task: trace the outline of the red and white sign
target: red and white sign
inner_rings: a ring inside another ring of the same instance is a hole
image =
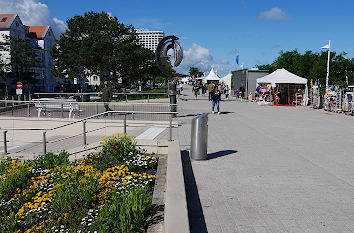
[[[22,89],[22,82],[17,82],[17,89]]]

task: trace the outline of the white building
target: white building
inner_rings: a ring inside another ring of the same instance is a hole
[[[34,47],[35,47],[42,67],[34,68],[36,73],[38,74],[37,79],[39,79],[38,83],[34,85],[35,89],[38,91],[53,92],[57,84],[57,78],[52,75],[50,71],[51,67],[54,63],[54,60],[50,56],[50,48],[55,45],[57,41],[51,27],[49,26],[27,26],[23,24],[21,20],[17,14],[0,14],[0,40],[5,41],[6,36],[10,36],[23,39],[27,41]],[[3,52],[1,55],[7,59],[10,63],[10,56],[9,52]],[[12,82],[8,82],[9,89],[15,88]],[[0,84],[4,85],[4,81],[0,78]],[[0,89],[2,88],[0,85]]]
[[[159,43],[162,38],[163,40],[164,34],[164,32],[162,31],[151,31],[147,29],[136,29],[136,32],[139,38],[140,44],[142,44],[144,48],[146,48],[151,50],[154,52],[156,51],[158,43]]]

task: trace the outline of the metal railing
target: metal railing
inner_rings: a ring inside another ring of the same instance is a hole
[[[105,128],[106,126],[87,131],[86,128],[87,121],[104,115],[113,114],[118,114],[124,116],[123,124],[124,134],[128,133],[127,132],[127,115],[134,114],[158,114],[169,115],[169,141],[173,141],[172,130],[173,127],[172,122],[173,117],[179,113],[177,112],[153,112],[131,111],[109,111],[101,113],[88,117],[72,122],[63,125],[50,128],[0,128],[3,132],[3,136],[4,154],[8,154],[7,144],[8,140],[7,139],[7,135],[8,131],[43,131],[42,137],[42,141],[32,141],[31,143],[43,143],[43,153],[46,154],[47,152],[47,144],[61,141],[82,135],[83,137],[83,146],[87,145],[87,139],[86,137],[87,133],[93,132]],[[47,132],[56,130],[61,128],[80,123],[82,121],[82,133],[50,141],[47,140]]]
[[[0,100],[0,104],[6,107],[0,107],[0,116],[23,117],[43,117],[64,118],[71,117],[82,118],[87,117],[107,111],[103,102],[80,102],[64,100],[44,100],[43,101],[37,100],[28,101],[8,100]],[[135,103],[109,102],[109,108],[113,111],[137,111],[160,112],[167,112],[173,110],[171,107],[175,105],[168,103]],[[139,115],[140,119],[151,120],[165,120],[158,117],[153,117],[150,115]],[[135,119],[134,113],[130,118]]]
[[[103,92],[91,92],[89,93],[34,93],[33,96],[38,98],[44,98],[65,97],[78,97],[77,101],[82,102],[87,102],[91,101],[89,96],[91,96],[95,99],[101,99],[102,93]],[[136,98],[139,100],[145,100],[149,103],[151,99],[155,99],[155,98],[163,96],[167,98],[168,97],[168,93],[148,93],[134,92],[130,92],[128,93],[113,93],[113,99],[116,99],[122,101],[128,102],[130,97],[131,98]]]

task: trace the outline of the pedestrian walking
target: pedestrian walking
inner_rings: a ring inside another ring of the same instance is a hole
[[[179,85],[180,89],[180,92],[184,91],[183,90],[183,85],[181,81]]]
[[[197,84],[196,83],[193,87],[193,92],[195,96],[196,100],[198,95],[199,89],[199,88]]]
[[[208,86],[209,100],[210,101],[212,101],[211,94],[212,96],[212,92],[214,89],[214,83],[211,82]]]
[[[226,85],[225,90],[225,97],[228,101],[229,97],[229,89],[228,85]]]
[[[240,87],[240,92],[241,98],[242,100],[245,96],[245,88],[242,83]]]
[[[205,82],[202,86],[202,94],[204,97],[207,89],[206,86]]]
[[[111,101],[112,97],[112,90],[108,85],[107,81],[104,82],[104,87],[102,91],[102,100],[103,100],[106,112],[108,111],[112,111],[109,106],[109,102]]]
[[[218,88],[217,85],[211,93],[212,93],[212,113],[216,113],[214,112],[215,104],[217,108],[217,113],[220,114],[220,107],[221,93]]]

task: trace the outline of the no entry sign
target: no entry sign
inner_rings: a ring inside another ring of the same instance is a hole
[[[22,82],[17,82],[17,89],[22,89]]]

